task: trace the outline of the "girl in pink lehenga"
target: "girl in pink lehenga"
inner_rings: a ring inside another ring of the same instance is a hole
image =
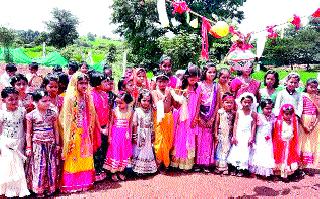
[[[189,170],[193,168],[195,156],[196,154],[195,149],[196,151],[195,137],[198,132],[197,122],[196,118],[197,108],[197,104],[199,104],[200,88],[197,83],[199,79],[200,72],[197,66],[190,66],[186,71],[183,81],[180,93],[183,100],[182,105],[179,110],[179,115],[177,127],[175,131],[174,145],[172,155],[172,159],[171,166],[185,170]]]
[[[117,107],[113,110],[111,119],[110,123],[111,127],[109,131],[109,145],[106,158],[104,165],[104,168],[108,170],[112,173],[112,181],[118,181],[118,178],[125,181],[125,177],[123,173],[124,169],[128,165],[132,155],[132,134],[131,130],[132,120],[133,112],[132,114],[132,109],[129,108],[129,104],[134,100],[129,94],[123,92],[119,92],[117,100]]]
[[[201,107],[198,107],[199,112],[196,114],[199,118],[199,131],[196,137],[197,143],[196,149],[197,147],[196,162],[197,166],[199,166],[198,170],[203,168],[205,172],[209,172],[208,168],[214,164],[214,150],[213,129],[213,125],[216,113],[219,107],[220,101],[220,93],[218,83],[215,83],[214,80],[216,77],[216,67],[212,62],[208,62],[203,72],[202,77],[202,82],[200,85],[201,92],[200,97],[201,102],[197,105]]]

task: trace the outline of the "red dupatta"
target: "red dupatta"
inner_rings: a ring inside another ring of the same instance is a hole
[[[282,132],[283,116],[284,112],[287,108],[291,108],[294,110],[293,106],[290,104],[284,104],[281,108],[280,113],[277,119],[274,127],[273,140],[273,144],[274,158],[275,162],[277,165],[282,164],[284,163],[286,158],[285,155],[285,151],[287,146],[287,142],[283,140],[282,139]],[[294,112],[292,115],[293,133],[293,138],[288,142],[289,146],[289,150],[287,160],[287,165],[290,165],[294,163],[298,163],[300,158],[299,157],[298,127],[298,122]]]

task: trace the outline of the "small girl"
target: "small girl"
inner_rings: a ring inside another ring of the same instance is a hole
[[[69,83],[69,76],[64,72],[57,72],[59,73],[54,73],[58,75],[58,92],[59,96],[64,97]]]
[[[133,167],[133,171],[139,174],[143,174],[154,173],[157,171],[157,167],[154,155],[153,150],[152,144],[154,139],[153,118],[152,105],[152,99],[150,91],[144,89],[140,91],[138,99],[138,106],[135,111],[133,118],[133,139],[134,143],[133,164],[132,162]]]
[[[61,192],[71,192],[87,190],[93,187],[93,183],[95,179],[95,175],[93,155],[101,145],[101,132],[100,125],[97,119],[93,101],[88,89],[88,76],[82,73],[78,72],[73,74],[69,84],[67,90],[64,100],[64,105],[61,111],[59,120],[63,130],[61,133],[63,142],[62,159],[65,159],[65,161],[61,179]]]
[[[58,114],[59,113],[62,107],[63,103],[63,97],[62,97],[58,95],[59,85],[59,79],[58,75],[54,74],[48,74],[43,80],[41,87],[47,91],[49,95],[51,103],[51,109],[55,110]]]
[[[216,146],[216,152],[215,156],[216,168],[215,172],[219,174],[227,175],[228,174],[228,170],[227,157],[228,157],[231,146],[231,142],[233,126],[234,122],[235,113],[234,108],[235,110],[235,100],[232,94],[228,92],[223,95],[222,100],[222,108],[218,110],[215,122],[215,129],[214,134]]]
[[[262,110],[262,114],[258,114],[257,130],[256,139],[256,143],[253,147],[251,159],[249,163],[249,168],[250,172],[261,176],[268,177],[273,174],[273,169],[275,165],[274,161],[273,152],[272,138],[273,126],[275,121],[275,117],[272,112],[273,106],[273,101],[270,99],[263,99],[260,104]]]
[[[320,117],[320,98],[317,94],[318,81],[312,78],[307,80],[305,92],[302,97],[303,101],[303,110],[301,120],[302,126],[300,135],[299,139],[301,148],[301,160],[302,168],[304,168],[307,174],[312,174],[311,171],[313,169],[317,169],[319,165],[320,157],[319,158],[320,152],[320,125],[319,121]]]
[[[36,109],[26,115],[27,123],[27,132],[26,136],[27,140],[26,151],[26,155],[30,157],[29,161],[27,164],[27,173],[28,187],[41,198],[45,194],[50,195],[54,193],[58,187],[57,186],[57,173],[58,153],[60,149],[59,144],[59,134],[57,131],[57,114],[54,110],[50,109],[50,97],[47,91],[43,89],[36,89],[33,94],[33,99],[36,104]]]
[[[29,64],[29,72],[31,73],[26,74],[26,77],[28,81],[28,87],[29,85],[28,92],[30,93],[34,91],[35,89],[40,88],[41,84],[43,80],[43,78],[42,76],[38,74],[39,64],[37,62],[33,62]]]
[[[108,170],[112,173],[112,180],[115,181],[121,180],[125,180],[125,176],[123,172],[125,168],[129,163],[132,155],[132,136],[131,132],[132,116],[132,110],[129,108],[129,104],[133,101],[132,97],[128,93],[120,92],[116,101],[118,106],[112,111],[112,115],[110,123],[111,127],[109,129],[109,147],[108,147],[106,159],[104,164],[104,168]]]
[[[264,99],[271,99],[273,103],[275,103],[278,91],[276,89],[278,88],[279,84],[279,74],[275,71],[274,71],[271,70],[267,71],[264,77],[264,86],[266,87],[259,90],[259,94],[261,98],[261,102]],[[263,112],[261,107],[259,107],[258,110],[259,114]]]
[[[172,159],[171,166],[185,170],[189,170],[193,168],[195,158],[196,154],[196,141],[195,137],[198,132],[197,119],[197,106],[200,102],[200,88],[197,83],[200,75],[200,71],[198,67],[194,65],[189,66],[185,73],[181,88],[182,95],[184,99],[184,101],[179,111],[179,116],[177,124],[177,128],[175,130],[174,142],[172,154]]]
[[[213,129],[213,125],[216,113],[220,105],[220,92],[218,84],[214,82],[216,75],[216,67],[214,63],[208,62],[204,68],[202,76],[202,81],[200,85],[201,92],[200,97],[200,103],[197,109],[199,112],[196,113],[199,123],[199,131],[196,137],[197,141],[197,147],[196,145],[197,151],[196,158],[197,170],[202,169],[206,172],[209,172],[209,167],[214,164],[214,150]]]
[[[6,87],[1,91],[1,96],[5,104],[2,110],[0,110],[0,158],[1,165],[0,174],[0,196],[4,194],[7,197],[24,197],[30,194],[28,190],[25,176],[24,165],[24,161],[26,158],[23,154],[23,149],[25,142],[24,120],[26,112],[24,108],[18,106],[18,91],[11,87]]]
[[[248,169],[248,165],[250,153],[250,149],[253,143],[256,132],[257,118],[257,113],[252,110],[256,102],[256,98],[250,93],[246,92],[239,96],[239,101],[237,101],[238,105],[238,110],[236,114],[233,132],[232,142],[233,144],[231,148],[230,153],[228,157],[228,163],[235,167],[238,173],[237,176],[244,176],[244,171]],[[233,171],[231,175],[236,175]]]
[[[27,113],[32,111],[35,108],[33,103],[31,94],[28,94],[26,90],[27,90],[28,84],[27,79],[24,75],[20,74],[16,74],[10,79],[10,83],[19,93],[19,106],[23,107],[26,109]]]
[[[295,110],[295,114],[300,118],[302,113],[303,107],[303,100],[301,94],[295,90],[299,87],[300,76],[296,73],[291,73],[287,76],[286,83],[286,87],[285,89],[278,92],[276,99],[274,110],[275,115],[279,115],[280,111],[280,108],[285,104],[292,104]]]
[[[105,92],[104,84],[105,85],[107,80],[107,76],[101,73],[97,72],[94,72],[90,73],[90,84],[92,87],[91,95],[92,95],[93,100],[98,119],[102,130],[101,133],[101,146],[98,150],[96,154],[94,156],[94,161],[96,173],[96,181],[100,181],[106,178],[106,174],[104,171],[103,166],[106,156],[108,140],[107,137],[109,126],[109,114],[111,111],[111,107],[109,106],[108,99],[108,93]]]
[[[231,75],[229,70],[225,68],[223,68],[219,70],[218,75],[218,81],[220,89],[220,96],[222,97],[226,92],[230,92],[230,87],[229,85],[230,81],[230,77]]]
[[[84,74],[88,74],[89,68],[89,66],[87,62],[86,61],[82,61],[80,64],[80,72]]]
[[[296,115],[295,116],[294,106],[290,104],[284,104],[281,108],[274,127],[273,140],[273,146],[275,165],[276,163],[275,170],[275,176],[280,174],[282,178],[287,179],[288,175],[292,175],[298,168],[298,163],[300,159],[299,157],[298,134],[298,123]]]
[[[132,92],[134,98],[138,98],[139,92],[143,89],[149,89],[149,82],[147,78],[146,72],[144,68],[137,68],[136,70],[135,68],[134,81],[134,89],[133,94]]]
[[[122,79],[118,82],[118,91],[120,91],[125,92],[133,97],[133,101],[130,103],[129,108],[133,110],[136,104],[136,102],[138,95],[134,96],[134,83],[133,78],[127,79],[124,78]]]

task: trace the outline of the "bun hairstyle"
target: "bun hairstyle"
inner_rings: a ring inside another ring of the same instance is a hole
[[[213,62],[209,61],[209,63],[208,61],[204,67],[203,66],[201,77],[201,81],[205,81],[206,79],[206,74],[209,68],[215,68],[216,70],[216,66]],[[215,80],[217,76],[217,72],[216,75],[214,78]]]
[[[28,85],[28,81],[26,77],[22,74],[18,74],[14,75],[14,76],[10,78],[10,82],[11,86],[13,86],[14,87],[16,83],[22,80],[26,82]]]
[[[36,89],[32,94],[32,97],[35,102],[39,102],[39,99],[40,101],[43,97],[48,96],[50,95],[48,93],[45,89],[41,88],[40,89]]]
[[[184,89],[186,89],[188,85],[188,80],[186,80],[190,77],[199,77],[201,73],[200,74],[200,69],[194,64],[193,63],[189,63],[185,73],[183,77],[182,84],[181,88]],[[195,88],[195,90],[198,86],[198,83],[196,83]]]
[[[129,94],[125,92],[121,91],[122,92],[119,92],[118,96],[117,94],[118,99],[123,100],[126,104],[130,104],[133,100],[132,96]]]
[[[274,106],[274,104],[272,100],[270,99],[262,99],[260,103],[260,105],[261,109],[265,108],[268,104],[272,104],[270,105]]]
[[[103,81],[108,78],[103,74],[99,72],[93,71],[89,73],[89,82],[92,87],[96,87],[101,85],[102,81]]]
[[[19,95],[19,92],[13,87],[5,87],[1,92],[1,98],[3,99],[7,98],[10,94],[14,94]]]
[[[48,74],[47,74],[43,80],[40,88],[44,88],[45,89],[48,84],[52,81],[58,82],[57,83],[58,85],[59,81],[59,76],[57,74],[53,73],[54,74],[50,73]]]

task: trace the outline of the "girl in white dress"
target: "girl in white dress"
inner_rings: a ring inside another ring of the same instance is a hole
[[[152,99],[150,91],[143,89],[140,93],[138,99],[138,107],[137,107],[133,117],[133,136],[134,146],[133,161],[132,163],[133,167],[133,171],[139,174],[148,174],[157,172],[157,167],[154,154],[152,145],[154,136],[153,119],[153,114],[151,104],[152,106]]]
[[[273,107],[273,103],[271,99],[263,99],[260,104],[263,114],[258,114],[256,142],[253,146],[251,159],[249,162],[249,171],[258,175],[267,177],[273,175],[273,169],[275,166],[273,152],[273,147],[272,136],[273,126],[275,121],[275,117],[272,111]]]
[[[7,197],[22,197],[26,196],[30,194],[28,190],[26,181],[24,167],[23,163],[26,158],[22,153],[24,145],[25,137],[24,124],[24,120],[26,112],[24,108],[18,106],[18,98],[19,92],[12,87],[6,87],[1,91],[1,96],[5,103],[5,105],[1,111],[0,109],[0,160],[1,164],[0,175],[0,196],[4,195]]]
[[[237,176],[243,176],[245,171],[248,170],[248,166],[250,150],[255,137],[257,120],[257,113],[252,110],[252,107],[256,107],[256,99],[252,93],[245,92],[237,98],[238,108],[235,119],[235,124],[234,124],[232,141],[233,145],[232,146],[227,160],[229,164],[236,168]],[[236,174],[235,172],[231,172],[232,176]]]

